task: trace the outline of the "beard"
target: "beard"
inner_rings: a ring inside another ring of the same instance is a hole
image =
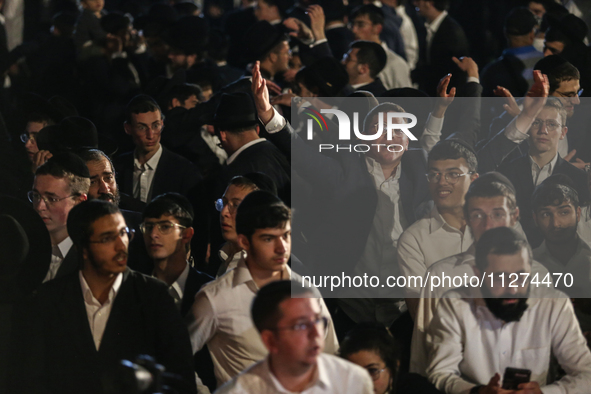
[[[527,292],[524,296],[518,295],[503,295],[499,297],[493,297],[489,289],[483,286],[481,290],[486,304],[492,314],[499,319],[507,323],[519,321],[528,307],[527,302],[530,290],[528,286]],[[503,300],[514,298],[518,301],[514,304],[503,304]]]
[[[113,193],[103,193],[99,194],[97,198],[100,200],[113,202],[112,203],[117,206],[118,206],[120,201],[120,195],[118,189]]]
[[[560,244],[567,242],[573,239],[576,235],[578,225],[578,221],[575,225],[557,230],[553,230],[549,231],[544,234],[547,243]]]

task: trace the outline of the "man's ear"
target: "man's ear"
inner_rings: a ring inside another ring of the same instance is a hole
[[[576,212],[577,220],[577,224],[580,220],[581,216],[581,207],[578,207]]]
[[[373,26],[373,29],[374,33],[381,34],[381,33],[383,29],[383,25],[377,24]]]
[[[477,173],[472,174],[470,178],[470,182],[472,182],[476,180],[479,176],[480,175],[476,172]]]
[[[258,136],[260,133],[260,128],[258,124],[256,126],[256,132]]]
[[[124,129],[126,134],[131,135],[133,128],[126,120],[124,123]]]
[[[221,142],[227,142],[227,132],[219,130],[219,138]]]
[[[182,104],[177,98],[173,98],[172,101],[172,108],[174,108],[182,106]]]
[[[568,131],[568,126],[567,128],[566,126],[562,128],[562,132],[560,138],[560,140],[563,140],[565,137]]]
[[[249,248],[250,250],[250,244],[248,238],[243,234],[237,234],[238,236],[237,241],[239,246],[243,249],[248,251]]]
[[[88,195],[86,194],[82,194],[78,197],[77,201],[78,200],[76,204],[76,205],[80,203],[80,202],[87,201],[88,199]]]
[[[190,243],[192,238],[194,234],[194,229],[193,227],[189,227],[185,229],[184,230],[182,234],[182,239],[183,243]]]
[[[363,75],[368,74],[369,74],[370,71],[369,66],[368,64],[357,64],[359,74]]]
[[[261,335],[261,339],[263,343],[269,352],[271,354],[275,353],[276,348],[275,343],[274,332],[270,330],[264,330],[259,334]]]

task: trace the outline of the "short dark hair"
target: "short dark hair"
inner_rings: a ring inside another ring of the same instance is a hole
[[[433,147],[428,156],[428,162],[443,160],[454,160],[462,158],[466,161],[470,172],[477,172],[478,164],[476,155],[472,149],[470,149],[466,143],[452,139],[448,139],[439,142]]]
[[[440,11],[442,11],[446,10],[449,6],[449,0],[427,0],[433,2],[433,6]]]
[[[132,118],[132,114],[138,114],[151,112],[158,111],[162,117],[162,112],[159,106],[155,100],[151,97],[145,94],[141,94],[132,98],[128,104],[125,110],[125,121],[129,124],[131,124],[133,120]]]
[[[357,17],[367,15],[369,19],[373,25],[384,25],[384,13],[381,9],[376,6],[372,4],[366,4],[358,7],[354,9],[349,20],[353,20]]]
[[[236,217],[236,230],[237,234],[243,234],[250,240],[257,229],[274,228],[278,228],[291,221],[291,210],[277,197],[266,191],[258,190],[247,195],[238,207]]]
[[[98,149],[83,149],[78,151],[78,155],[86,162],[100,162],[103,158],[108,161],[114,174],[115,172],[115,168],[109,156],[102,151]]]
[[[502,197],[506,198],[508,207],[512,214],[515,211],[517,207],[515,191],[508,184],[492,179],[488,180],[483,176],[478,178],[473,182],[471,184],[465,196],[464,213],[467,218],[468,214],[468,206],[470,199],[480,197],[485,198]]]
[[[287,299],[294,297],[300,297],[307,293],[315,294],[311,288],[303,286],[301,283],[288,280],[281,280],[271,282],[260,289],[254,299],[251,305],[251,316],[254,324],[258,331],[269,330],[275,329],[279,321],[283,317],[280,304]]]
[[[56,124],[55,123],[51,117],[49,115],[38,112],[33,112],[26,115],[26,121],[27,123],[32,122],[40,123],[44,124],[44,127],[52,125]]]
[[[172,100],[176,98],[178,100],[183,104],[187,99],[193,95],[195,95],[200,102],[203,98],[202,90],[199,85],[185,83],[176,85],[172,88],[166,99],[166,103],[168,106],[172,106]]]
[[[192,227],[194,215],[194,210],[187,198],[177,193],[170,192],[158,196],[151,201],[146,207],[142,215],[142,219],[151,218],[158,218],[165,214],[173,216],[177,219],[182,226],[188,227]]]
[[[475,259],[476,267],[483,272],[488,268],[488,254],[501,255],[513,255],[520,252],[523,248],[527,248],[530,265],[532,262],[532,251],[530,246],[525,237],[514,229],[507,227],[498,227],[486,231],[476,244]]]
[[[579,70],[573,65],[569,61],[552,70],[552,73],[549,74],[548,77],[550,88],[549,92],[552,93],[557,90],[562,82],[567,81],[576,80],[580,80],[581,78]]]
[[[361,351],[371,351],[380,356],[387,368],[389,369],[391,377],[394,381],[398,368],[398,363],[400,359],[400,350],[398,344],[389,331],[382,323],[376,323],[366,322],[359,324],[349,331],[340,345],[339,356],[343,358],[347,358],[352,355]]]
[[[263,173],[259,172],[250,172],[252,173],[242,174],[244,175],[233,177],[228,186],[232,185],[240,187],[249,187],[252,191],[261,190],[265,191],[277,196],[277,188],[273,180],[267,175]]]
[[[95,221],[104,216],[121,213],[118,207],[112,203],[100,200],[92,200],[79,203],[70,210],[67,220],[67,226],[68,234],[72,240],[74,245],[78,248],[79,252],[88,245],[89,238],[93,235],[93,231],[92,226]]]
[[[577,191],[569,185],[556,183],[546,183],[542,182],[534,191],[532,198],[532,208],[534,212],[537,212],[544,207],[551,206],[558,206],[564,203],[572,203],[576,210],[580,205]]]
[[[350,46],[351,49],[360,49],[357,53],[357,63],[362,64],[367,64],[370,71],[370,77],[375,79],[379,73],[383,70],[387,63],[387,54],[380,44],[369,41],[359,40],[351,43]]]

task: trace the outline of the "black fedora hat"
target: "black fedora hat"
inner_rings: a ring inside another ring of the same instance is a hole
[[[63,119],[70,116],[77,116],[78,112],[75,106],[66,99],[60,96],[54,96],[47,100],[39,95],[34,93],[26,93],[23,97],[23,106],[25,114],[39,113],[48,117],[55,123],[59,123]]]
[[[244,38],[244,53],[245,61],[250,63],[257,60],[261,60],[278,44],[282,41],[289,40],[282,28],[272,25],[267,21],[258,21],[246,31]]]
[[[215,112],[213,124],[216,128],[223,131],[232,130],[257,125],[258,121],[256,109],[253,100],[249,94],[245,92],[237,92],[230,94],[224,93],[221,98],[218,106]]]
[[[207,20],[198,16],[186,16],[181,18],[165,32],[164,37],[165,41],[172,47],[180,50],[187,54],[198,53],[206,48],[209,37],[209,24]]]
[[[8,196],[0,196],[0,247],[2,251],[0,258],[0,300],[10,302],[28,295],[40,286],[47,273],[51,260],[51,243],[49,234],[46,227],[38,213],[32,208],[31,204]]]

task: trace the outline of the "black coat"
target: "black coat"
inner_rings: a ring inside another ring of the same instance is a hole
[[[163,146],[163,152],[155,172],[151,188],[151,194],[152,198],[167,192],[175,192],[186,196],[202,179],[199,170],[189,161],[183,157],[174,153]],[[117,170],[117,181],[121,191],[133,196],[134,151],[123,154],[114,160],[114,165]]]
[[[159,281],[128,269],[123,273],[123,281],[114,301],[99,349],[96,350],[89,324],[81,287],[78,272],[51,281],[43,285],[27,310],[29,312],[21,322],[25,322],[20,333],[22,341],[19,346],[15,364],[24,368],[14,376],[12,392],[41,393],[104,393],[103,380],[106,376],[115,377],[115,370],[121,359],[135,361],[138,355],[150,355],[169,372],[182,376],[182,382],[173,385],[181,393],[196,393],[190,341],[186,327],[170,296],[166,285]]]
[[[516,196],[517,202],[520,212],[520,222],[532,248],[538,247],[543,242],[543,236],[535,224],[533,219],[531,198],[535,188],[533,181],[531,170],[531,163],[528,154],[501,166],[498,171],[502,173],[513,183],[516,190]],[[575,184],[581,206],[590,201],[590,195],[586,172],[575,167],[564,160],[559,156],[555,166],[552,171],[552,175],[557,174],[567,175]]]

